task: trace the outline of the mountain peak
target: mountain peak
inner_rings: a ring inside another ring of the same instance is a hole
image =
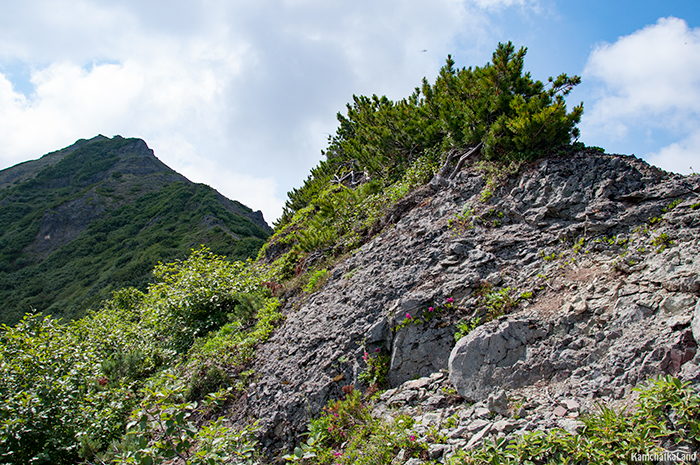
[[[143,288],[150,278],[150,271],[157,262],[186,257],[191,249],[205,244],[216,253],[238,259],[253,258],[271,231],[261,214],[236,201],[228,199],[207,185],[193,183],[161,162],[143,140],[118,136],[111,138],[99,135],[90,139],[82,139],[65,148],[0,171],[0,240],[5,245],[0,253],[0,297],[6,304],[0,321],[12,323],[26,311],[33,309],[70,317],[80,315],[87,306],[97,304],[113,290],[129,285]],[[30,273],[22,286],[1,286],[3,282],[12,282]]]

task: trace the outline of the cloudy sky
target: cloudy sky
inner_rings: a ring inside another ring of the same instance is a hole
[[[262,210],[269,223],[279,216],[287,191],[300,185],[317,162],[337,124],[335,116],[355,94],[379,94],[396,100],[408,96],[424,76],[433,81],[449,52],[460,66],[485,65],[499,41],[528,46],[525,66],[537,80],[564,72],[582,76],[583,82],[567,98],[571,107],[583,100],[582,141],[614,153],[634,154],[664,169],[683,173],[700,172],[700,9],[696,0],[392,0],[121,0],[0,0],[0,170],[99,134],[143,138],[163,162],[196,182],[203,182],[257,210]]]

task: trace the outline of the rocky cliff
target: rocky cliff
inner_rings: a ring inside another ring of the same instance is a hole
[[[445,186],[436,182],[412,192],[387,217],[391,224],[357,251],[335,265],[324,288],[304,299],[289,299],[285,305],[286,323],[257,351],[256,380],[229,414],[235,418],[255,417],[262,420],[263,445],[272,451],[295,444],[308,421],[332,399],[343,397],[343,386],[366,389],[359,376],[367,367],[363,357],[384,354],[390,357],[389,386],[374,409],[377,415],[411,414],[418,420],[416,428],[435,427],[450,439],[429,449],[433,459],[451,455],[456,448],[473,447],[486,438],[557,426],[575,430],[580,427],[577,418],[597,401],[622,402],[629,400],[632,387],[651,376],[668,373],[698,382],[700,357],[695,355],[700,328],[700,175],[685,177],[661,171],[636,158],[585,151],[573,156],[543,159],[522,167],[517,173],[490,184],[476,168],[466,168]]]

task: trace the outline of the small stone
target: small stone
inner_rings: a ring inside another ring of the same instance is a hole
[[[527,415],[527,411],[525,407],[523,406],[519,406],[519,407],[515,409],[513,413],[515,417],[521,418],[525,417]]]
[[[558,406],[554,409],[553,414],[559,417],[563,417],[567,415],[568,411],[567,409],[561,406]]]
[[[569,411],[577,411],[580,407],[579,403],[574,399],[565,399],[564,403]]]
[[[428,414],[423,415],[422,420],[419,422],[423,425],[430,425],[439,423],[440,419],[440,415],[430,413],[426,413]]]
[[[489,418],[491,415],[491,411],[487,408],[481,407],[479,408],[475,408],[474,411],[473,416],[477,418]]]
[[[457,428],[449,433],[448,436],[449,439],[466,438],[469,433],[469,431],[468,427],[464,426]]]
[[[487,404],[489,411],[505,416],[507,415],[508,411],[508,398],[504,390],[500,390],[488,396]]]
[[[402,388],[405,389],[418,389],[423,388],[430,385],[432,381],[430,377],[425,377],[414,380],[411,380],[403,383]]]
[[[499,420],[493,424],[493,429],[500,433],[508,433],[512,431],[516,428],[515,424],[508,420]]]
[[[410,402],[417,398],[418,394],[417,391],[411,390],[406,390],[400,392],[391,398],[389,402],[390,405],[402,405],[406,403]]]
[[[382,393],[379,398],[380,401],[385,401],[394,395],[397,391],[396,387],[392,389],[390,389]]]
[[[472,433],[483,428],[484,427],[491,424],[491,422],[485,420],[479,419],[472,421],[471,423],[467,425],[467,431],[472,432]]]
[[[398,465],[404,462],[405,458],[405,449],[401,449],[397,455],[396,455],[392,461],[392,465]]]
[[[437,394],[439,395],[432,396],[427,399],[423,404],[427,407],[433,408],[437,408],[445,399],[445,397],[441,395]]]
[[[431,444],[428,450],[428,454],[431,459],[436,460],[442,457],[445,452],[450,449],[450,446],[446,444]]]
[[[576,297],[572,303],[572,307],[573,311],[577,314],[580,314],[586,311],[588,308],[587,302],[585,298],[580,295]]]
[[[677,313],[688,308],[692,307],[695,303],[695,298],[690,295],[673,295],[664,299],[661,303],[661,308],[663,308],[666,313]]]
[[[571,434],[575,435],[580,433],[584,427],[583,423],[579,421],[574,419],[565,418],[558,420],[558,426],[562,428]]]
[[[488,424],[470,439],[466,446],[466,449],[470,449],[472,448],[481,442],[484,436],[488,433],[491,428],[491,424]]]

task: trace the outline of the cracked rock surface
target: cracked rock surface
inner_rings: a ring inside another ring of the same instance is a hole
[[[430,457],[445,458],[457,448],[474,447],[486,439],[541,428],[560,427],[576,432],[579,413],[591,409],[595,401],[626,402],[634,386],[652,376],[669,373],[697,382],[700,378],[700,356],[696,356],[700,327],[700,177],[668,174],[633,157],[587,152],[573,157],[539,160],[494,187],[488,187],[481,173],[469,167],[445,188],[423,187],[413,192],[405,203],[412,206],[390,226],[333,269],[325,286],[300,304],[288,302],[284,308],[286,322],[257,350],[256,379],[231,415],[241,421],[251,417],[262,420],[261,443],[271,451],[290,447],[309,422],[331,399],[342,398],[345,385],[366,389],[358,378],[365,368],[364,351],[390,356],[389,389],[382,396],[375,413],[383,416],[399,410],[418,417],[417,428],[435,424],[443,429],[448,442],[431,446]],[[485,292],[511,300],[497,312],[485,305]],[[480,320],[466,336],[455,342],[457,324]]]

